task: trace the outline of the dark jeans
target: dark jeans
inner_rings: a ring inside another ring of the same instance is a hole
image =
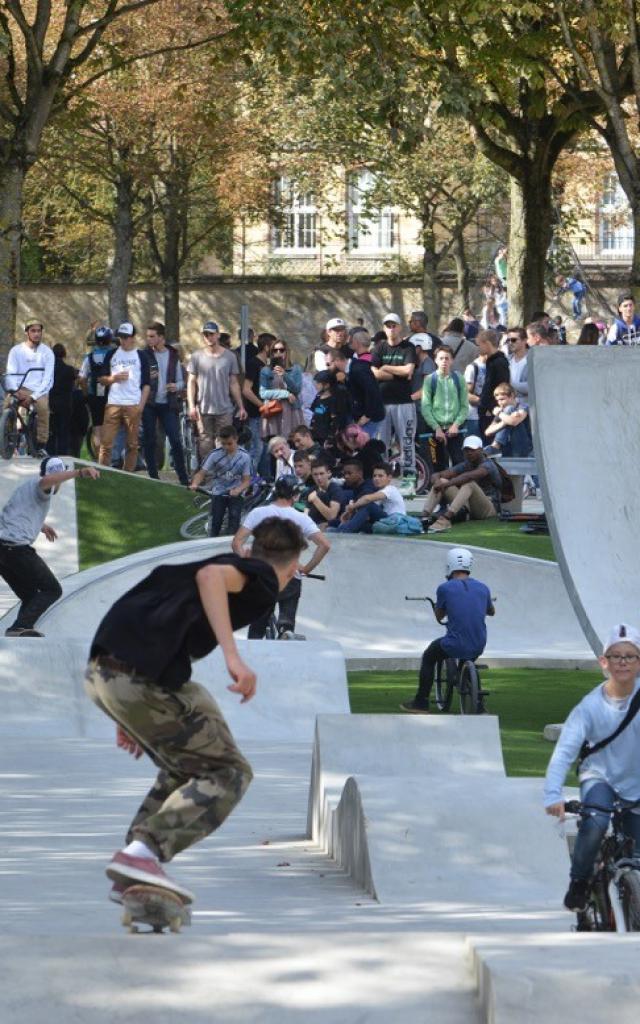
[[[301,593],[301,580],[294,577],[286,586],[279,596],[278,603],[278,614],[277,625],[280,630],[286,629],[294,631],[296,615]],[[264,638],[266,630],[271,615],[269,611],[250,625],[248,632],[248,639],[259,639]]]
[[[442,648],[442,638],[438,638],[432,642],[424,652],[422,658],[419,676],[419,684],[415,699],[415,704],[428,707],[431,690],[434,682],[435,667],[438,661],[448,656]]]
[[[571,879],[587,881],[591,878],[600,844],[609,824],[610,813],[593,810],[588,818],[581,818],[572,858]],[[587,805],[592,804],[602,807],[612,809],[616,794],[612,787],[604,781],[592,783],[588,789],[582,788],[581,799]],[[636,856],[640,854],[640,816],[628,811],[623,814],[622,822],[624,833],[634,840]]]
[[[443,441],[433,438],[435,447],[434,470],[438,472],[448,469],[452,466],[456,465],[464,460],[463,451],[463,444],[466,434],[461,433]]]
[[[143,411],[143,418],[144,454],[149,477],[158,479],[158,472],[156,458],[156,425],[159,420],[162,425],[169,442],[176,473],[181,484],[189,484],[180,436],[178,414],[175,410],[171,409],[167,403],[153,405],[146,405]]]
[[[11,628],[33,628],[38,619],[62,594],[62,590],[56,578],[43,560],[30,545],[9,546],[0,542],[0,575],[22,602],[16,620]]]
[[[339,525],[338,532],[349,533],[372,533],[372,524],[385,517],[385,514],[381,505],[375,502],[371,502],[361,508],[357,509],[349,520]]]
[[[209,534],[212,538],[220,535],[220,534],[225,513],[228,509],[228,521],[227,534],[234,535],[239,528],[243,504],[243,496],[213,495],[212,500],[211,515],[210,519]]]
[[[58,403],[50,399],[50,433],[47,448],[48,454],[61,456],[71,454],[70,447],[70,431],[72,411],[71,401],[64,403]]]

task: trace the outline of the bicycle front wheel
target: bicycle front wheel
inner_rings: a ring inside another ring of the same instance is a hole
[[[180,528],[180,534],[182,538],[188,540],[206,538],[209,534],[209,512],[207,511],[193,516],[182,524]]]
[[[629,870],[622,878],[620,882],[621,897],[625,923],[628,931],[640,931],[640,871]]]
[[[461,669],[459,686],[460,696],[460,712],[464,715],[471,715],[481,713],[480,687],[479,680],[476,668],[472,661],[465,661]]]
[[[442,659],[437,662],[435,673],[435,699],[436,705],[441,712],[448,712],[451,706],[453,692],[457,678],[457,668],[455,659]]]
[[[11,459],[15,451],[18,436],[17,427],[17,415],[14,409],[9,408],[3,412],[0,418],[0,456],[4,459]]]

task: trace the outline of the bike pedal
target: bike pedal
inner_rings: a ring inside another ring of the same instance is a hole
[[[492,692],[490,691],[482,689],[478,691],[478,693],[479,697],[483,698],[489,696]]]

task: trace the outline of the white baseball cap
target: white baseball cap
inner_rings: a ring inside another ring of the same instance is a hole
[[[413,345],[425,351],[430,351],[433,346],[433,339],[429,334],[423,333],[418,333],[411,335],[410,340]]]
[[[610,630],[605,644],[603,650],[604,657],[613,645],[619,643],[625,642],[634,646],[640,654],[640,632],[632,626],[625,624],[618,624]]]
[[[347,329],[347,324],[342,318],[336,317],[327,321],[325,330],[342,328]]]
[[[135,335],[135,328],[133,324],[129,322],[124,322],[119,325],[116,334],[118,335],[132,337]]]
[[[388,313],[383,318],[383,324],[392,323],[397,325],[401,325],[402,321],[398,315],[394,313]]]
[[[40,465],[40,476],[43,477],[52,474],[66,471],[67,467],[63,460],[57,457],[48,457],[43,459]]]
[[[466,437],[463,443],[463,449],[468,448],[474,450],[483,449],[483,443],[481,438],[475,435],[471,435]]]

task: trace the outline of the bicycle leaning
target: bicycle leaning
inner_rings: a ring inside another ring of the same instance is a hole
[[[289,623],[278,624],[278,617],[275,607],[266,626],[264,639],[269,640],[283,640],[306,641],[306,636],[294,632]],[[319,574],[309,573],[304,575],[304,579],[309,579],[325,581],[325,575]]]
[[[576,931],[600,931],[624,933],[640,931],[640,858],[634,856],[633,839],[624,834],[622,818],[624,813],[640,806],[640,801],[633,802],[616,799],[612,810],[584,801],[572,800],[565,802],[565,813],[585,817],[597,810],[611,815],[609,828],[602,841],[598,854],[594,873],[589,883],[586,908],[576,912]]]
[[[210,528],[212,495],[210,491],[202,487],[196,487],[194,491],[194,503],[199,511],[183,523],[180,528],[180,534],[182,538],[188,540],[199,539],[211,536]],[[242,514],[246,515],[250,510],[269,501],[273,490],[273,485],[263,480],[260,476],[256,475],[252,479],[248,489],[243,496]],[[220,536],[227,535],[227,516],[225,515]]]
[[[0,456],[5,459],[11,459],[16,451],[35,458],[40,454],[36,431],[37,415],[35,402],[26,407],[18,395],[25,381],[29,374],[35,372],[42,373],[42,369],[38,367],[32,367],[25,372],[16,388],[7,389],[6,407],[0,417]]]
[[[435,702],[438,710],[444,713],[450,710],[454,693],[457,689],[459,699],[460,713],[464,715],[482,714],[487,711],[485,699],[491,692],[483,689],[476,660],[468,658],[443,658],[438,659],[435,668],[434,682]],[[436,605],[431,597],[414,597],[405,595],[405,601],[421,601],[430,603],[435,616]],[[444,624],[446,619],[439,620]],[[494,604],[496,599],[492,598]]]

